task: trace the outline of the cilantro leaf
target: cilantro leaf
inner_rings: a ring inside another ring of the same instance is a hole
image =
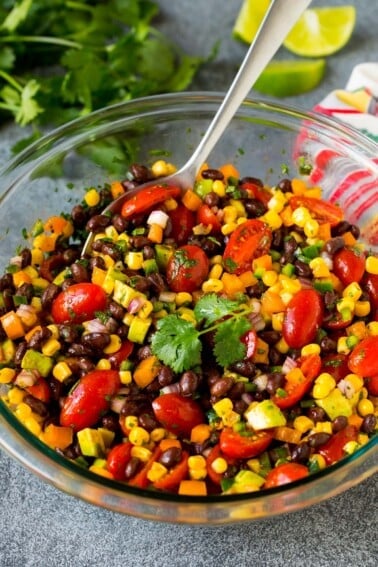
[[[170,315],[158,321],[157,331],[152,337],[151,345],[152,351],[163,363],[170,367],[176,372],[180,372],[189,369],[201,363],[201,353],[202,345],[199,339],[199,334],[193,324],[175,315]]]
[[[218,296],[214,293],[211,293],[200,298],[194,309],[195,316],[198,322],[203,322],[207,326],[224,317],[229,315],[231,312],[235,312],[239,307],[241,302],[236,300],[232,300]]]
[[[215,334],[214,341],[215,341],[214,352],[217,361],[221,366],[226,367],[239,360],[243,359],[246,353],[246,346],[241,342],[241,338],[251,327],[250,322],[244,318],[229,319],[220,324]]]

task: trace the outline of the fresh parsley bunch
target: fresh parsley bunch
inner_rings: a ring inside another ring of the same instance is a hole
[[[7,121],[11,116],[21,127],[30,124],[37,130],[41,124],[59,124],[111,104],[142,96],[183,90],[190,84],[203,59],[184,54],[150,23],[158,13],[158,6],[151,0],[0,0],[0,118]]]
[[[194,308],[194,314],[197,324],[181,318],[177,314],[172,314],[159,320],[156,332],[152,335],[151,347],[154,354],[166,365],[170,367],[176,372],[181,372],[200,365],[202,348],[201,336],[210,332],[214,332],[214,345],[213,352],[217,363],[223,367],[227,367],[233,363],[244,358],[246,351],[246,347],[241,340],[242,336],[250,330],[252,326],[248,316],[251,312],[251,308],[245,305],[243,295],[237,300],[232,300],[212,294],[208,294],[199,299]]]

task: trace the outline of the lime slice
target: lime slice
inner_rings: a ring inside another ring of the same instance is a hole
[[[305,10],[285,40],[283,44],[288,50],[298,55],[308,57],[322,57],[333,54],[346,45],[350,38],[354,29],[356,20],[356,11],[354,6],[341,6],[337,7],[324,7]]]
[[[261,93],[277,97],[281,97],[297,95],[310,91],[318,85],[322,79],[324,75],[326,63],[324,59],[308,60],[310,59],[298,59],[296,60],[274,60],[269,63],[254,85],[254,89]]]
[[[233,29],[233,36],[237,39],[239,39],[247,43],[251,43],[255,36],[270,4],[270,0],[244,0],[235,22]]]

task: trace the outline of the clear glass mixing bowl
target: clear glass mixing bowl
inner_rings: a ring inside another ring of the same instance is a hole
[[[86,187],[100,185],[105,181],[122,178],[129,164],[134,161],[149,164],[161,156],[181,167],[189,158],[222,101],[222,93],[181,93],[141,99],[110,107],[70,123],[50,133],[12,160],[0,173],[0,270],[5,269],[17,246],[23,243],[22,229],[31,227],[35,221],[63,211],[69,212],[74,204],[82,199]],[[311,170],[312,181],[321,185],[327,198],[342,205],[348,220],[359,225],[367,245],[375,249],[378,245],[378,169],[374,159],[378,157],[377,144],[349,128],[314,114],[264,101],[247,100],[239,110],[208,160],[212,168],[227,162],[235,163],[242,175],[253,175],[273,184],[283,177],[300,175]],[[236,495],[199,497],[187,497],[143,491],[92,474],[65,459],[43,444],[23,426],[13,414],[0,402],[0,445],[30,470],[63,491],[99,506],[118,512],[143,518],[169,522],[218,524],[259,519],[298,510],[331,497],[362,481],[378,470],[377,437],[342,461],[306,479],[269,491]]]

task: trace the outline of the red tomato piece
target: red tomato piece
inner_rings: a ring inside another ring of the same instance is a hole
[[[353,317],[352,313],[349,318],[344,318],[342,314],[335,310],[324,317],[322,325],[325,329],[335,331],[346,328],[351,324]]]
[[[27,392],[34,397],[45,403],[49,403],[51,396],[51,389],[49,385],[46,380],[42,377],[40,377],[35,384],[26,388]]]
[[[304,465],[298,463],[292,462],[287,463],[283,463],[274,468],[270,470],[267,476],[265,481],[264,488],[268,489],[284,485],[309,476],[309,472],[308,468]]]
[[[348,365],[348,356],[344,354],[330,354],[325,356],[322,360],[322,365],[321,372],[326,372],[332,375],[334,379],[338,382],[350,373]]]
[[[152,466],[154,462],[158,460],[161,454],[161,450],[160,447],[156,447],[151,456],[149,460],[145,463],[141,469],[133,478],[129,480],[128,484],[135,487],[142,488],[147,488],[150,483],[147,475]]]
[[[135,344],[128,340],[125,340],[118,351],[107,356],[112,368],[118,370],[122,362],[128,359],[132,352]]]
[[[285,312],[282,331],[283,337],[290,348],[300,348],[309,343],[313,342],[314,339],[323,319],[323,305],[321,297],[319,293],[312,289],[302,289],[295,294],[288,304]]]
[[[277,394],[272,397],[273,402],[282,410],[291,408],[301,400],[310,389],[315,379],[319,374],[321,369],[321,359],[319,355],[315,354],[311,354],[300,358],[298,361],[298,366],[302,371],[304,378],[303,380],[295,382],[289,382],[287,381],[284,387],[284,395],[281,396]]]
[[[221,452],[228,457],[236,459],[252,458],[264,452],[273,440],[273,434],[265,431],[254,433],[250,435],[242,435],[232,429],[232,428],[226,427],[222,429],[219,440],[219,444]]]
[[[340,207],[328,202],[316,198],[301,196],[293,196],[290,200],[290,205],[293,210],[299,207],[304,207],[308,209],[316,220],[320,223],[328,223],[332,226],[335,226],[344,219],[344,214]]]
[[[135,215],[144,213],[156,205],[162,203],[170,198],[177,198],[181,193],[181,189],[176,186],[161,185],[157,184],[141,190],[133,195],[130,199],[124,202],[121,211],[121,216],[126,219],[128,219]]]
[[[336,252],[333,258],[333,272],[340,280],[344,286],[346,286],[353,282],[360,282],[365,272],[365,257],[363,253],[358,250],[350,248],[344,248]]]
[[[246,181],[240,184],[240,189],[248,191],[251,197],[261,202],[266,206],[271,198],[272,196],[271,192],[260,185],[251,181]]]
[[[257,345],[257,334],[255,330],[251,329],[244,334],[241,338],[242,343],[245,344],[246,348],[246,353],[245,358],[250,359],[253,357],[256,351]]]
[[[209,271],[209,260],[204,251],[199,246],[193,245],[186,245],[177,249],[170,258],[167,265],[167,279],[169,287],[176,292],[192,292],[201,287],[207,276]]]
[[[327,464],[330,465],[338,461],[345,456],[344,447],[348,442],[352,441],[356,441],[358,436],[358,431],[356,427],[349,425],[335,434],[324,444],[319,447],[318,451],[324,458]]]
[[[156,418],[166,429],[172,433],[189,438],[192,429],[197,425],[204,423],[204,414],[199,404],[190,398],[186,398],[176,393],[168,393],[157,397],[152,403],[152,407]]]
[[[199,208],[197,212],[197,223],[206,226],[211,226],[211,230],[210,233],[213,234],[219,233],[221,229],[221,224],[219,220],[216,215],[211,208],[211,207],[206,204],[202,204]]]
[[[181,481],[187,477],[188,469],[188,465],[189,453],[183,450],[181,461],[174,466],[165,476],[158,480],[153,483],[154,488],[161,490],[170,491],[176,491]]]
[[[123,481],[127,480],[125,475],[126,467],[131,457],[131,450],[133,446],[130,442],[126,442],[114,446],[108,454],[107,459],[106,465],[107,469],[113,476],[116,480]]]
[[[257,219],[250,219],[241,224],[233,231],[227,244],[223,256],[223,260],[224,266],[227,271],[238,275],[250,269],[251,269],[252,260],[267,253],[269,251],[272,239],[272,230],[264,223]]]
[[[371,396],[373,396],[378,397],[378,374],[369,377],[365,380],[365,384],[368,391]]]
[[[220,485],[222,478],[222,474],[218,473],[212,468],[212,464],[217,458],[224,457],[223,453],[221,451],[219,444],[216,444],[211,450],[208,455],[206,459],[206,463],[207,473],[212,482],[217,485]]]
[[[378,374],[378,336],[368,336],[359,342],[349,355],[348,366],[351,372],[355,373],[363,377],[370,377]]]
[[[72,323],[77,324],[94,318],[97,311],[103,311],[106,307],[107,299],[105,291],[99,285],[87,282],[72,285],[60,293],[54,300],[52,306],[51,313],[55,323],[59,324],[66,323]]]
[[[364,290],[366,290],[369,296],[369,300],[371,305],[371,313],[370,315],[373,321],[378,321],[378,274],[366,274],[366,277],[363,278],[362,285]]]
[[[77,384],[67,397],[60,414],[60,424],[63,426],[70,426],[76,431],[93,426],[109,408],[110,404],[110,398],[115,395],[121,385],[118,371],[112,370],[95,370],[90,372],[80,379]]]
[[[196,222],[196,218],[194,212],[190,210],[185,206],[180,204],[176,209],[169,211],[169,217],[171,222],[172,228],[170,235],[175,241],[179,245],[186,243],[189,237],[192,233],[192,230]]]

